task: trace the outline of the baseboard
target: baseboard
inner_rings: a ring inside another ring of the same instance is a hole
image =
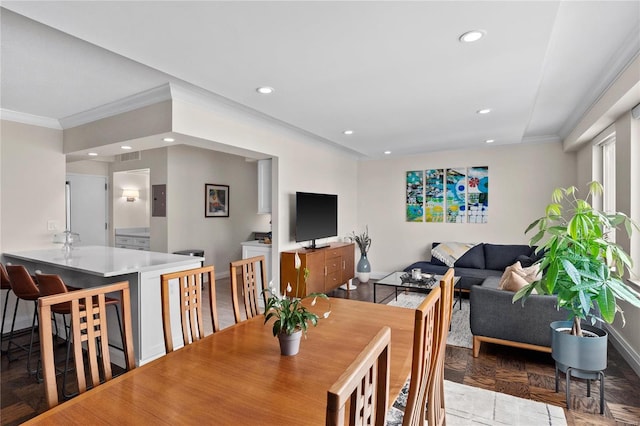
[[[610,340],[615,349],[616,349],[635,372],[640,378],[640,356],[618,331],[609,325],[605,325],[611,339]]]

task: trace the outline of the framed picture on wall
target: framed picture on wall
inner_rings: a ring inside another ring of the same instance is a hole
[[[205,217],[229,217],[229,185],[209,184],[205,184]]]

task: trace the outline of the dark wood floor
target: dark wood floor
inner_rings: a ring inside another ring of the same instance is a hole
[[[565,407],[564,381],[561,381],[560,393],[555,393],[554,366],[551,355],[490,344],[483,344],[479,358],[473,358],[471,349],[448,346],[446,355],[445,378],[452,381],[560,406]],[[568,425],[640,425],[640,379],[614,348],[610,346],[605,385],[605,415],[599,415],[599,385],[592,386],[592,397],[586,397],[586,384],[577,380],[572,381],[571,411],[565,409]],[[27,374],[24,355],[17,361],[9,362],[4,354],[1,359],[0,378],[1,391],[0,416],[2,425],[18,424],[46,410],[43,385]],[[335,297],[351,298],[357,300],[372,301],[372,281],[366,284],[360,283],[355,291],[336,290],[329,295]],[[229,280],[221,279],[216,282],[219,303],[228,296]],[[379,287],[377,299],[385,297],[392,289]],[[58,348],[64,357],[64,345]]]

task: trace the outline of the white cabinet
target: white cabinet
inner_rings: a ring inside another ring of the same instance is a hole
[[[256,240],[241,243],[242,247],[242,258],[245,259],[257,256],[264,255],[266,268],[267,286],[272,279],[272,245],[262,243]],[[265,286],[261,282],[261,277],[259,274],[258,279],[258,293],[261,294],[261,292]],[[262,297],[258,298],[260,306],[264,305]],[[275,283],[274,287],[279,287]]]
[[[271,202],[272,194],[271,185],[272,187],[272,180],[271,176],[272,170],[272,159],[265,159],[263,160],[258,160],[258,214],[270,214],[272,210]]]
[[[116,228],[115,233],[115,247],[129,249],[150,251],[150,245],[149,228]]]
[[[115,247],[122,248],[137,250],[143,250],[150,251],[150,237],[139,237],[119,236],[115,236]]]

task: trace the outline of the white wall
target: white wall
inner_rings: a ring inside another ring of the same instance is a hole
[[[143,228],[150,227],[150,217],[151,213],[150,206],[150,187],[149,183],[150,177],[149,172],[143,173],[115,172],[113,176],[112,192],[113,196],[112,200],[113,210],[113,226],[114,230],[120,228]],[[132,202],[127,201],[122,195],[124,189],[134,189],[139,191],[139,198]]]
[[[62,131],[28,125],[2,120],[0,124],[0,205],[2,224],[0,231],[0,253],[33,249],[58,247],[52,243],[53,234],[64,230],[65,222],[65,157],[62,152]],[[15,329],[30,327],[33,308],[33,304],[20,303]],[[8,308],[5,330],[10,330],[13,308]],[[53,221],[59,226],[58,231],[48,231],[47,221]],[[10,295],[9,306],[14,306],[14,296]],[[1,304],[8,293],[3,290]],[[2,262],[7,262],[3,257]]]
[[[623,212],[632,218],[636,223],[640,224],[640,121],[632,119],[630,112],[621,116],[615,121],[616,139],[616,210]],[[609,328],[610,333],[614,335],[617,349],[623,354],[640,376],[640,309],[621,301],[618,303],[624,312],[626,323],[623,327],[622,315],[618,314],[615,321]],[[640,280],[640,233],[635,229],[631,239],[627,237],[625,231],[617,231],[616,236],[616,241],[631,257],[634,263],[635,278]],[[640,291],[640,288],[636,287],[636,291]],[[591,148],[587,146],[583,150]]]
[[[1,120],[1,187],[2,231],[0,235],[0,250],[4,252],[53,247],[53,234],[64,230],[65,220],[65,157],[62,151],[62,131]],[[47,221],[54,221],[59,227],[58,231],[49,231],[47,225]]]
[[[247,161],[242,157],[199,148],[181,145],[168,148],[168,212],[168,252],[190,249],[203,249],[205,253],[205,264],[214,265],[217,277],[229,276],[229,262],[241,259],[241,242],[251,239],[254,231],[269,232],[270,215],[257,215],[258,194],[257,187],[257,161]],[[204,191],[206,183],[213,184],[229,185],[229,217],[205,217]]]
[[[109,162],[101,161],[85,160],[80,161],[75,161],[66,163],[66,172],[72,174],[84,174],[100,176],[105,176],[109,177]]]
[[[274,193],[272,207],[272,222],[274,257],[273,264],[274,282],[279,282],[279,251],[301,247],[295,242],[293,234],[295,191],[333,193],[338,195],[338,235],[345,235],[356,228],[357,220],[357,160],[345,151],[317,141],[299,132],[239,113],[235,112],[223,107],[216,109],[174,100],[173,120],[175,132],[200,138],[204,141],[202,146],[213,148],[221,144],[256,153],[256,158],[272,157]]]
[[[361,231],[367,224],[373,242],[369,254],[373,274],[377,276],[402,269],[416,261],[430,259],[431,242],[440,241],[478,242],[526,244],[532,235],[525,236],[524,231],[531,222],[544,214],[546,205],[551,202],[551,193],[554,188],[575,184],[576,160],[574,153],[563,153],[561,143],[544,144],[519,144],[482,148],[474,150],[435,152],[421,155],[376,161],[360,162],[358,176],[358,223]],[[462,224],[405,222],[405,191],[407,171],[435,168],[460,167],[466,166],[489,166],[489,222],[485,224]]]

